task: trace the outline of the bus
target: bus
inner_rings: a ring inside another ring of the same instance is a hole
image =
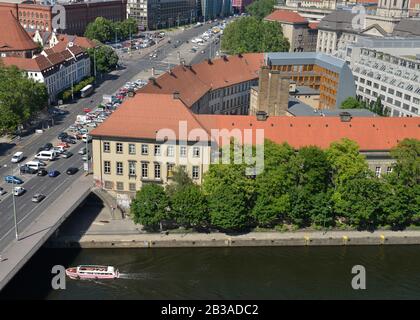
[[[82,98],[86,97],[92,93],[94,88],[93,85],[90,84],[81,89],[80,93]]]

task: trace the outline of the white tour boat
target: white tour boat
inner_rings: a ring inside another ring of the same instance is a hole
[[[82,265],[66,269],[66,275],[72,279],[114,279],[119,277],[119,273],[118,269],[117,269],[112,266],[86,265]]]

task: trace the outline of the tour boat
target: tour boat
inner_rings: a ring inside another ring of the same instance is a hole
[[[87,265],[79,265],[81,266],[73,267],[66,269],[66,275],[72,279],[113,279],[119,277],[119,271],[112,266]]]

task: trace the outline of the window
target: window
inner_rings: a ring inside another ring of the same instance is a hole
[[[113,182],[111,181],[104,181],[104,188],[107,189],[113,189]]]
[[[167,177],[169,178],[173,177],[174,170],[175,166],[176,165],[172,163],[168,163],[167,166]]]
[[[110,174],[111,172],[111,165],[110,161],[104,161],[104,173],[106,174]]]
[[[154,155],[156,156],[160,156],[161,152],[161,146],[159,145],[155,145],[154,148]]]
[[[116,187],[118,188],[116,189],[120,191],[124,190],[124,186],[123,182],[117,182]]]
[[[174,157],[174,146],[168,146],[167,149],[167,156],[170,157]]]
[[[119,153],[123,153],[123,144],[121,143],[116,143],[116,152]]]
[[[193,157],[200,157],[200,148],[198,147],[193,147]]]
[[[116,174],[118,175],[122,175],[123,173],[123,163],[121,162],[116,162]]]
[[[187,147],[185,146],[181,146],[180,149],[180,157],[186,157],[187,155]]]
[[[196,180],[199,179],[199,166],[193,166],[192,169],[192,179]]]
[[[394,94],[394,89],[388,88],[388,93],[390,94]]]
[[[388,174],[392,173],[393,169],[393,168],[389,166],[388,168],[387,166],[387,174]]]
[[[128,162],[129,164],[129,175],[131,176],[135,176],[136,174],[136,161],[130,161]]]
[[[146,162],[143,162],[141,166],[142,170],[142,178],[148,178],[148,165],[150,165]]]
[[[135,148],[135,144],[129,144],[129,154],[135,154],[136,153]]]
[[[381,167],[379,166],[378,165],[375,169],[375,173],[376,177],[380,177],[381,173]]]
[[[148,145],[146,144],[142,144],[141,149],[141,154],[144,155],[148,155]]]
[[[155,163],[154,166],[154,175],[155,179],[160,179],[161,177],[161,167],[159,163]]]
[[[108,152],[109,154],[110,150],[110,142],[103,142],[103,148],[104,152]]]
[[[129,183],[129,191],[134,192],[136,191],[136,184],[134,183]]]

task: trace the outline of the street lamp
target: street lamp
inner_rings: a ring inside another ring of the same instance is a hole
[[[14,216],[15,232],[15,236],[16,240],[19,240],[18,232],[17,217],[16,210],[15,195],[14,179],[12,179],[12,190],[13,208]],[[13,167],[11,164],[11,175],[13,178]],[[6,168],[8,167],[6,163],[4,166]]]

